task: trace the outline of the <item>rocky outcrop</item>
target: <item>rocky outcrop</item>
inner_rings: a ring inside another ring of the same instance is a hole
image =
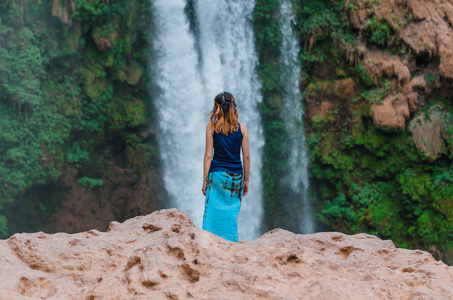
[[[369,0],[363,0],[353,1],[349,0],[346,2],[357,3],[357,8],[351,10],[351,20],[354,26],[358,28],[362,28],[363,22],[373,14],[379,19],[385,19],[391,27],[404,42],[416,53],[425,53],[432,57],[436,56],[440,57],[439,69],[441,76],[452,79],[453,77],[453,50],[451,46],[453,42],[453,36],[451,28],[453,24],[453,2],[440,0],[383,0],[379,1]]]
[[[371,110],[374,123],[377,127],[386,128],[405,128],[406,121],[410,116],[410,110],[415,110],[418,102],[418,96],[416,88],[420,86],[420,80],[424,80],[423,77],[410,80],[410,71],[408,67],[409,62],[397,56],[392,56],[387,52],[376,49],[373,51],[366,50],[363,54],[364,58],[364,69],[377,84],[379,79],[383,77],[394,78],[395,83],[393,84],[394,88],[400,90],[397,92],[390,92],[381,103],[372,103]]]
[[[354,60],[363,62],[364,69],[377,84],[380,79],[384,78],[390,82],[392,86],[386,93],[385,99],[379,103],[373,103],[371,109],[375,127],[394,129],[404,129],[412,111],[423,105],[427,95],[433,87],[440,89],[444,85],[449,85],[448,80],[453,79],[453,50],[450,46],[453,42],[453,32],[451,28],[453,23],[453,2],[437,0],[383,0],[379,1],[367,0],[348,0],[346,4],[350,7],[350,15],[352,24],[359,32],[360,45],[357,49],[359,58],[351,56]],[[384,51],[369,41],[369,34],[381,37],[382,46],[393,47],[394,50]],[[387,23],[390,36],[386,37],[385,33]],[[426,83],[426,77],[432,82]]]
[[[395,248],[393,243],[364,233],[352,236],[334,232],[298,235],[277,228],[252,241],[230,242],[196,227],[184,213],[174,208],[127,220],[123,223],[111,222],[107,232],[92,230],[72,235],[64,233],[52,234],[39,233],[29,234],[16,234],[7,240],[0,242],[0,299],[54,298],[65,299],[255,299],[445,299],[453,295],[453,268],[435,260],[428,252]]]
[[[450,135],[446,130],[452,126],[449,123],[449,115],[441,106],[437,105],[430,108],[426,114],[420,114],[411,121],[409,128],[412,134],[412,138],[418,149],[428,157],[432,161],[436,160],[440,155],[446,153],[447,147],[446,138]]]

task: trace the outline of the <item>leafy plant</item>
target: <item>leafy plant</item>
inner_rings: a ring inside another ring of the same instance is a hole
[[[379,19],[375,16],[372,17],[368,19],[366,19],[363,23],[363,27],[367,30],[370,42],[373,42],[377,44],[382,46],[386,45],[391,35],[391,29],[387,22],[383,19]]]
[[[149,8],[142,0],[125,2],[111,1],[75,1],[75,13],[63,3],[57,1],[61,9],[69,15],[67,21],[53,15],[48,2],[4,1],[0,4],[0,92],[0,228],[0,234],[10,234],[8,227],[34,231],[45,229],[25,219],[49,218],[58,211],[59,203],[63,199],[58,188],[60,174],[76,167],[83,176],[78,183],[89,188],[102,187],[103,181],[99,177],[110,170],[92,167],[100,158],[114,164],[133,168],[140,162],[142,173],[152,161],[158,169],[158,153],[152,136],[145,141],[137,134],[142,130],[148,130],[154,123],[153,110],[149,100],[149,79],[141,80],[147,76],[141,67],[148,61]],[[7,219],[17,210],[16,206],[33,208],[23,214],[23,219],[13,218],[14,222]],[[108,39],[112,42],[111,48],[100,51],[93,38]],[[50,185],[54,188],[50,195],[36,195],[31,192]],[[131,150],[114,152],[113,147]],[[59,201],[47,201],[50,196]],[[133,18],[139,14],[141,18]]]
[[[86,177],[83,177],[78,180],[78,183],[83,186],[91,189],[95,187],[103,186],[104,183],[102,179],[98,179]]]

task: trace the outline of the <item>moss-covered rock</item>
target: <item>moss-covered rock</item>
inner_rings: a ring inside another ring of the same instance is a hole
[[[115,46],[118,39],[118,26],[115,21],[113,24],[108,24],[104,26],[98,26],[94,27],[92,31],[92,35],[91,35],[95,43],[100,51],[105,51]]]
[[[143,67],[138,63],[134,59],[128,67],[126,75],[127,80],[126,78],[127,83],[134,86],[138,84],[144,72]]]
[[[412,138],[418,149],[420,151],[430,159],[430,161],[434,161],[447,152],[446,138],[448,134],[446,129],[451,126],[448,121],[449,119],[449,113],[440,106],[436,105],[429,109],[426,113],[422,113],[412,119],[410,125],[409,129],[412,134]]]
[[[333,2],[325,1],[294,1],[300,37],[305,44],[301,51],[301,58],[304,63],[304,82],[307,125],[307,140],[311,153],[310,172],[318,208],[318,220],[332,229],[350,233],[367,232],[391,239],[400,247],[425,248],[447,262],[453,262],[453,227],[451,222],[452,162],[450,136],[451,105],[448,96],[453,90],[442,77],[449,77],[441,69],[443,50],[428,43],[430,48],[421,49],[419,45],[425,37],[420,37],[420,31],[427,30],[426,38],[435,36],[434,32],[442,32],[447,28],[435,22],[439,9],[428,3],[428,10],[436,14],[416,21],[410,14],[421,13],[413,3],[407,7],[400,2],[358,0]],[[413,28],[419,28],[416,36]]]

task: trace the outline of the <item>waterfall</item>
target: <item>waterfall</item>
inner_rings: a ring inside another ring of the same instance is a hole
[[[239,121],[246,124],[249,132],[251,163],[249,195],[243,198],[242,205],[238,220],[239,239],[253,239],[259,236],[262,212],[261,161],[261,149],[264,143],[260,118],[256,104],[261,101],[260,84],[254,71],[257,62],[251,17],[255,1],[229,0],[206,0],[194,1],[196,34],[190,31],[190,24],[184,11],[186,0],[151,0],[155,31],[152,41],[153,46],[151,55],[153,61],[151,71],[153,83],[157,90],[153,96],[159,119],[158,140],[163,163],[165,187],[170,197],[171,205],[180,209],[187,213],[198,227],[201,227],[204,207],[204,197],[201,192],[203,171],[203,161],[205,142],[205,132],[209,119],[206,115],[212,109],[215,95],[226,90],[234,94],[240,113]]]
[[[301,65],[298,59],[299,46],[297,36],[293,29],[293,24],[295,24],[294,16],[291,9],[291,0],[282,0],[280,9],[281,31],[283,38],[280,51],[280,66],[281,72],[280,79],[284,87],[284,94],[283,98],[284,104],[282,111],[282,117],[285,121],[286,129],[288,133],[288,142],[291,143],[289,161],[290,171],[287,179],[293,198],[302,198],[302,207],[298,207],[301,215],[301,221],[299,225],[300,232],[305,233],[314,233],[315,227],[312,215],[312,209],[308,197],[308,162],[309,160],[305,145],[305,137],[303,125],[303,111],[301,103],[302,97],[299,86]],[[294,199],[286,199],[292,201],[298,201]]]

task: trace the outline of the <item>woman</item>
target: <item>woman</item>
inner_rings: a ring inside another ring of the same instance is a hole
[[[247,195],[249,183],[250,157],[249,151],[248,132],[246,126],[238,122],[238,113],[235,101],[231,93],[225,92],[216,96],[214,102],[214,107],[210,114],[210,122],[206,129],[206,147],[204,159],[204,172],[202,192],[205,196],[205,209],[203,219],[203,229],[211,232],[228,240],[238,242],[237,219],[243,196]],[[241,147],[244,163],[244,168],[242,168],[240,153]],[[214,158],[211,157],[214,149]]]

